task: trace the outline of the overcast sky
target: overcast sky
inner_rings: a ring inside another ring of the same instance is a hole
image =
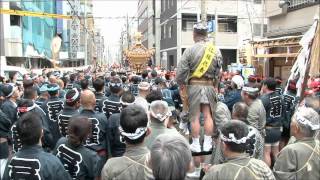
[[[93,0],[93,11],[94,17],[100,17],[95,20],[95,27],[101,29],[102,34],[105,40],[105,45],[106,49],[109,46],[113,56],[115,56],[115,54],[119,49],[119,42],[122,29],[125,29],[126,18],[114,19],[116,17],[123,17],[127,16],[132,17],[136,15],[137,9],[137,0]]]

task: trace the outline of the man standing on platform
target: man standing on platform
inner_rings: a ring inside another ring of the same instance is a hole
[[[192,142],[190,147],[193,152],[201,152],[201,146],[199,141],[200,131],[200,113],[202,112],[204,116],[204,129],[205,131],[203,147],[203,151],[209,151],[212,147],[212,136],[215,132],[215,124],[212,117],[216,106],[216,93],[214,87],[218,82],[218,78],[221,66],[221,56],[219,50],[211,43],[207,41],[207,28],[201,24],[194,25],[193,37],[195,44],[191,47],[185,50],[179,63],[178,66],[176,79],[182,90],[186,88],[189,108],[189,118],[191,122]]]

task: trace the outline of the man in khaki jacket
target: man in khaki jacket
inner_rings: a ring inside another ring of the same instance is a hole
[[[277,158],[274,165],[273,170],[276,178],[280,180],[301,179],[316,180],[320,179],[320,149],[319,140],[315,138],[316,131],[320,128],[320,124],[319,117],[318,113],[311,108],[303,107],[299,107],[293,116],[290,128],[290,134],[295,137],[296,141],[293,143],[288,145],[282,149]]]
[[[246,143],[249,137],[248,135],[249,133],[248,127],[245,123],[238,120],[233,120],[224,124],[221,129],[220,137],[221,141],[220,141],[223,154],[226,159],[224,163],[217,165],[212,166],[206,174],[203,179],[206,180],[212,180],[247,179],[259,179],[274,180],[275,178],[272,172],[268,166],[262,161],[257,159],[251,158],[249,156],[246,152],[247,147]]]
[[[126,151],[122,157],[117,157],[109,159],[103,168],[101,176],[102,180],[116,180],[114,179],[123,180],[140,180],[145,178],[145,171],[150,171],[145,164],[146,158],[150,151],[144,146],[144,140],[147,135],[149,135],[150,131],[148,127],[148,118],[147,114],[143,108],[137,105],[131,105],[122,110],[120,117],[120,125],[119,129],[121,137],[125,141],[126,145]]]

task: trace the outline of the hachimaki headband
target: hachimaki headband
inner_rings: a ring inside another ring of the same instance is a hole
[[[248,133],[248,136],[244,137],[240,138],[242,139],[237,139],[234,134],[235,133],[229,133],[228,136],[229,137],[227,137],[220,132],[220,139],[225,142],[232,142],[238,144],[245,144],[250,137]]]
[[[255,93],[259,91],[259,90],[260,89],[251,87],[245,86],[242,88],[242,92],[243,91],[251,93]]]
[[[121,126],[119,126],[119,129],[121,136],[124,136],[131,140],[135,140],[140,138],[141,137],[146,133],[148,126],[146,127],[141,127],[137,128],[135,132],[133,133],[129,133],[125,132]]]
[[[75,91],[75,95],[70,98],[66,98],[65,96],[66,102],[73,102],[79,98],[80,93],[77,88],[75,88],[71,89]]]
[[[306,125],[310,127],[311,127],[312,130],[316,130],[320,129],[320,125],[318,124],[312,124],[311,121],[310,121],[302,116],[297,112],[295,116],[296,121],[301,124]]]
[[[19,113],[23,113],[28,112],[32,110],[33,110],[36,106],[35,102],[32,106],[28,107],[18,107],[17,110]]]

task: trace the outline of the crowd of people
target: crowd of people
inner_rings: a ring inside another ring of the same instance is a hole
[[[18,180],[40,179],[51,180],[83,179],[87,180],[136,179],[178,180],[187,179],[276,179],[284,180],[291,179],[320,179],[320,118],[320,78],[310,79],[303,100],[298,93],[295,81],[281,82],[280,78],[267,78],[261,79],[251,75],[246,83],[240,72],[232,73],[221,73],[220,55],[212,49],[207,52],[205,46],[206,28],[197,25],[194,29],[195,46],[185,51],[176,71],[154,70],[146,70],[139,74],[132,72],[72,72],[61,74],[44,70],[42,75],[25,75],[22,83],[18,84],[15,73],[10,74],[9,79],[0,83],[0,180]],[[214,62],[200,63],[201,69],[197,69],[203,54]]]

